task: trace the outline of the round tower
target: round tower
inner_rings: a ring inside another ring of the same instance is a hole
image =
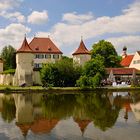
[[[28,86],[34,85],[33,84],[33,62],[34,56],[33,52],[28,43],[26,39],[26,37],[25,37],[21,47],[17,52],[16,55],[16,66],[17,64],[16,70],[14,82],[15,85],[20,85],[22,86],[24,84]]]
[[[73,59],[74,63],[82,65],[86,64],[84,63],[88,61],[91,59],[91,55],[89,51],[86,47],[82,39],[81,40],[80,44],[78,48],[72,55],[73,55]]]

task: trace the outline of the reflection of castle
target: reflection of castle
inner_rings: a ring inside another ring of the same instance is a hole
[[[108,94],[108,97],[113,108],[114,104],[116,106],[118,106],[124,109],[124,118],[126,122],[128,118],[128,112],[129,112],[133,111],[131,109],[131,105],[130,107],[131,100],[130,96],[128,92],[114,92],[110,94]]]
[[[140,102],[138,102],[130,105],[135,116],[136,120],[140,122]]]
[[[71,98],[73,101],[73,105],[75,106],[69,106],[69,101],[66,105],[65,102],[61,103],[60,104],[55,96],[57,95],[50,95],[52,96],[40,94],[19,94],[7,95],[1,94],[0,97],[0,112],[3,113],[4,109],[5,109],[7,113],[10,109],[4,108],[4,103],[8,103],[9,105],[13,104],[12,106],[17,109],[13,112],[12,119],[14,119],[15,117],[16,125],[21,131],[24,137],[25,136],[27,135],[29,131],[33,132],[33,134],[47,134],[51,132],[52,130],[56,130],[57,128],[56,126],[63,129],[65,128],[60,127],[60,121],[64,119],[68,118],[72,116],[73,118],[71,123],[76,122],[76,125],[77,124],[75,128],[77,131],[77,126],[79,127],[78,131],[81,130],[82,136],[83,136],[85,132],[85,136],[90,126],[89,124],[92,124],[99,127],[103,125],[103,129],[104,128],[108,127],[109,128],[113,126],[116,121],[116,119],[121,107],[124,111],[124,119],[128,120],[128,114],[131,110],[131,107],[134,113],[136,117],[136,118],[140,120],[139,110],[140,106],[139,103],[135,104],[131,104],[130,108],[131,99],[123,96],[116,96],[112,101],[112,93],[109,93],[108,96],[95,96],[93,101],[92,99],[90,98],[92,97],[94,96],[88,96],[89,98],[87,98],[83,96],[72,96]],[[64,96],[60,95],[59,98],[63,98],[64,102],[68,96]],[[97,107],[93,105],[99,101],[98,108]],[[105,102],[104,103],[103,106],[102,105],[100,106],[101,101]],[[70,109],[70,110],[68,115],[66,109]],[[107,106],[102,110],[102,108],[100,111],[100,107],[104,108],[102,107]],[[102,116],[102,111],[106,112]],[[108,111],[111,114],[115,114],[113,115],[109,115]],[[105,120],[107,123],[103,124]],[[86,100],[89,99],[87,104]],[[41,106],[45,104],[47,106]],[[109,124],[108,126],[108,122],[112,123]],[[98,100],[101,98],[102,98],[102,100]],[[90,103],[90,99],[91,99],[92,101]],[[57,108],[56,110],[53,108]],[[83,104],[81,104],[84,103],[84,107]],[[92,106],[92,108],[89,107]],[[53,102],[52,104],[50,103]],[[97,113],[100,112],[99,114]]]
[[[20,129],[24,137],[25,136],[27,135],[29,130],[36,134],[46,133],[50,133],[53,128],[55,128],[55,127],[59,121],[59,119],[55,118],[49,118],[43,117],[43,113],[42,108],[40,105],[41,97],[42,99],[42,94],[32,95],[34,94],[25,95],[19,94],[15,94],[17,95],[13,95],[15,100],[16,110],[16,124]],[[80,129],[83,135],[87,125],[91,122],[90,120],[86,120],[74,119],[75,122],[77,122]]]
[[[84,120],[78,119],[74,119],[74,120],[78,125],[82,133],[83,136],[84,134],[84,133],[87,127],[91,121],[92,120]]]

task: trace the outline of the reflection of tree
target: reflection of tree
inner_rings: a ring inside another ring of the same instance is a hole
[[[113,126],[117,119],[120,108],[119,106],[112,107],[108,98],[105,93],[99,94],[101,93],[93,93],[91,94],[83,94],[71,95],[73,94],[65,95],[56,95],[52,94],[46,95],[42,98],[42,102],[44,114],[47,118],[54,118],[63,119],[68,117],[73,116],[74,120],[91,120],[93,121],[95,126],[99,127],[100,129],[104,131],[108,128]]]
[[[10,123],[15,117],[16,109],[14,99],[12,97],[8,98],[7,97],[9,96],[5,96],[2,100],[3,102],[2,117],[4,120],[5,121],[9,122]]]
[[[99,127],[100,129],[104,131],[108,128],[112,127],[116,121],[119,113],[120,107],[118,107],[112,108],[112,107],[109,100],[106,95],[107,94],[103,94],[97,93],[95,94],[93,94],[90,96],[89,97],[87,106],[88,110],[87,112],[90,117],[93,121],[95,126]]]
[[[74,107],[75,105],[75,96],[71,94],[67,95],[62,94],[64,95],[62,95],[51,94],[47,95],[44,95],[42,98],[42,103],[43,113],[45,117],[49,118],[53,118],[62,119],[72,116]]]

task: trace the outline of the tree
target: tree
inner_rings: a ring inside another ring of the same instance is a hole
[[[103,57],[102,57],[99,55],[97,55],[97,56],[93,58],[85,64],[83,69],[83,73],[79,80],[77,80],[77,85],[83,88],[90,87],[96,87],[100,86],[101,81],[105,74],[105,70]]]
[[[75,86],[76,82],[76,81],[81,75],[81,67],[79,66],[74,66],[72,61],[71,60],[71,59],[64,58],[59,61],[55,63],[51,63],[47,64],[42,68],[41,72],[41,76],[42,82],[44,86],[48,87],[49,85],[58,87],[62,87]]]
[[[10,45],[9,46],[5,46],[2,50],[1,57],[4,61],[4,70],[13,69],[17,68],[16,67],[16,49],[14,48]]]
[[[104,66],[107,67],[120,67],[120,62],[121,60],[116,51],[114,47],[110,42],[103,40],[99,41],[96,45],[95,43],[92,47],[93,48],[92,51],[92,58],[94,58],[98,55],[101,55],[99,56],[103,57],[104,62]]]

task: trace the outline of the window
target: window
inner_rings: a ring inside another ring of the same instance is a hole
[[[42,59],[44,58],[44,54],[36,54],[35,58]]]
[[[59,59],[59,55],[58,54],[54,54],[53,57],[55,59]]]
[[[136,61],[134,59],[133,64],[136,64]]]
[[[45,58],[47,59],[51,58],[51,54],[45,54]]]
[[[38,55],[37,53],[35,58],[39,58],[39,53]]]
[[[34,66],[36,68],[42,68],[42,64],[40,63],[35,63]]]
[[[138,65],[140,62],[140,60],[137,60]]]

